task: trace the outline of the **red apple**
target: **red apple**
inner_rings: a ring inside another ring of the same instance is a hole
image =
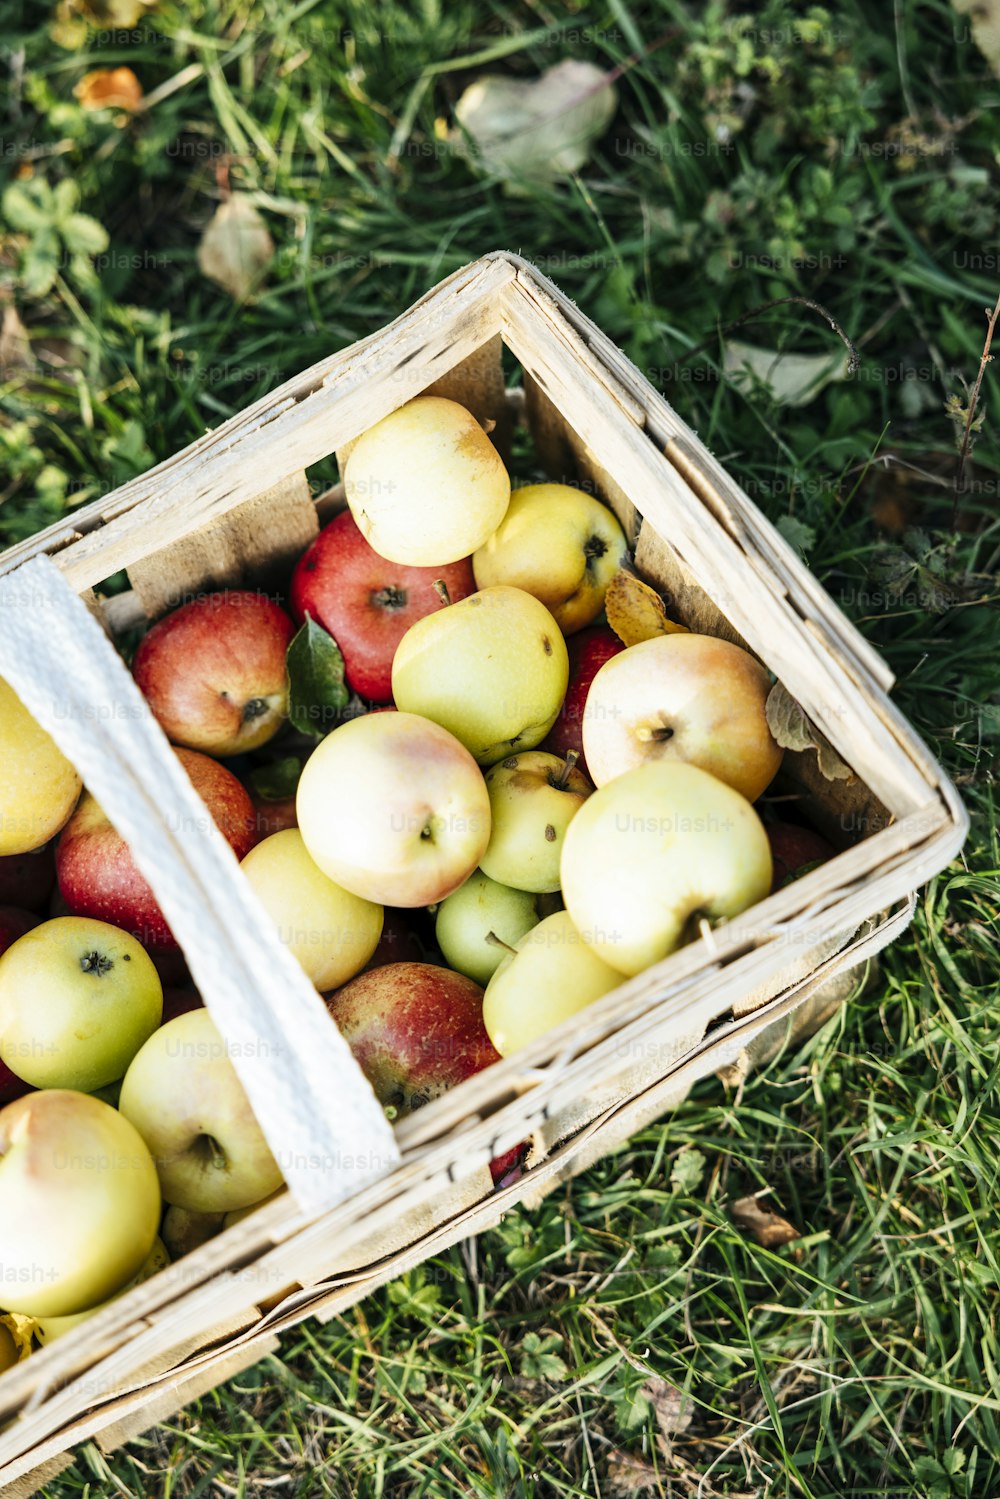
[[[483,989],[462,974],[428,963],[399,962],[364,972],[326,998],[328,1007],[379,1099],[392,1118],[401,1118],[500,1058],[487,1035],[482,1016]]]
[[[598,625],[584,629],[566,639],[569,661],[569,681],[563,705],[553,726],[540,748],[564,758],[572,750],[579,755],[579,768],[587,774],[586,761],[583,752],[583,727],[587,697],[594,677],[604,663],[626,648],[610,628]]]
[[[0,1058],[0,1108],[20,1097],[35,1090],[32,1086],[14,1074]]]
[[[153,625],[140,643],[132,665],[135,679],[169,738],[178,745],[224,757],[257,748],[271,738],[284,723],[288,704],[287,650],[295,628],[286,612],[265,595],[236,589],[205,595],[177,608]]]
[[[773,873],[772,893],[805,874],[812,868],[834,857],[837,851],[819,834],[810,828],[781,821],[764,823],[772,853]]]
[[[59,839],[56,860],[60,892],[71,914],[96,917],[133,933],[147,948],[173,951],[178,947],[150,887],[135,865],[130,848],[115,829],[93,796],[86,792]],[[248,792],[229,770],[207,756],[180,748],[176,752],[195,789],[240,861],[256,843],[256,818]]]
[[[0,906],[0,956],[20,937],[33,928],[40,924],[40,918],[33,913],[10,906]]]
[[[490,1170],[494,1186],[498,1189],[513,1184],[521,1178],[525,1161],[530,1149],[529,1142],[523,1142],[490,1161]]]
[[[251,798],[255,813],[257,837],[258,841],[275,833],[298,827],[295,793],[290,796],[278,799],[269,799],[251,790]]]
[[[55,884],[54,843],[51,842],[30,853],[0,857],[0,905],[15,905],[21,910],[43,911]]]
[[[161,1025],[165,1025],[176,1017],[204,1007],[203,999],[193,986],[181,988],[165,988],[163,995],[163,1007]]]
[[[349,511],[342,512],[329,523],[302,556],[293,574],[290,605],[300,623],[309,615],[336,639],[344,659],[346,680],[351,690],[368,701],[385,702],[391,700],[391,670],[396,648],[412,623],[445,606],[433,584],[442,581],[453,603],[477,591],[470,558],[435,567],[411,566],[387,561],[374,550],[362,534]]]

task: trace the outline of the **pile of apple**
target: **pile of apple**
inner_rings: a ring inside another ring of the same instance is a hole
[[[344,467],[348,508],[327,525],[296,565],[286,609],[262,594],[239,590],[198,596],[151,626],[134,654],[133,675],[277,931],[321,994],[391,1118],[398,1118],[540,1035],[716,923],[731,918],[770,893],[780,853],[783,877],[833,852],[809,830],[765,825],[754,806],[782,762],[765,715],[767,671],[736,644],[679,630],[626,647],[600,619],[608,586],[627,558],[627,541],[613,512],[584,490],[547,482],[515,489],[491,440],[465,407],[439,397],[415,398],[359,438]],[[276,1192],[283,1180],[157,902],[125,843],[62,754],[0,680],[0,1106],[0,1367],[59,1333]],[[338,663],[353,699],[331,727],[319,692],[313,724],[290,667],[306,650]],[[496,1181],[518,1171],[522,1151],[493,1163]]]

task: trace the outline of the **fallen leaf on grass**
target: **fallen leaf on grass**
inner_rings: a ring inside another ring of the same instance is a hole
[[[661,1488],[660,1479],[654,1467],[641,1456],[632,1454],[620,1449],[613,1449],[608,1458],[608,1478],[611,1486],[616,1492],[624,1494],[636,1494]]]
[[[83,108],[87,110],[117,109],[133,112],[141,106],[144,96],[142,86],[133,70],[125,66],[112,69],[101,69],[86,73],[75,86],[73,92]]]
[[[765,708],[769,728],[777,743],[785,749],[800,751],[812,748],[816,749],[819,769],[827,780],[847,780],[853,776],[853,772],[825,737],[807,717],[803,708],[779,681],[770,691]]]
[[[660,1435],[668,1440],[674,1436],[687,1430],[692,1422],[691,1399],[681,1391],[658,1376],[651,1376],[641,1387],[639,1393],[649,1404],[652,1409]]]
[[[997,76],[1000,76],[1000,0],[953,0],[954,9],[960,15],[969,17],[973,40]]]
[[[617,110],[617,92],[601,69],[592,64],[568,59],[557,64],[531,82],[489,74],[469,86],[456,104],[455,115],[462,133],[453,137],[456,147],[488,171],[507,180],[513,189],[522,184],[544,185],[580,170],[589,158],[593,146],[604,133]]]
[[[55,42],[68,50],[76,50],[84,46],[91,28],[106,32],[131,31],[154,7],[157,0],[59,0],[50,33]]]
[[[804,355],[784,353],[739,342],[733,341],[726,345],[724,369],[734,387],[749,393],[758,385],[763,385],[776,403],[796,407],[808,404],[827,383],[845,378],[849,361],[845,354]]]
[[[0,378],[4,378],[18,370],[32,370],[36,362],[32,353],[28,332],[15,307],[9,305],[3,309],[2,323],[0,325]]]
[[[609,626],[626,647],[663,635],[674,633],[689,633],[685,627],[672,621],[667,617],[663,601],[657,592],[627,569],[620,569],[611,580],[605,595],[605,609]]]
[[[775,1248],[798,1239],[801,1235],[786,1219],[762,1205],[757,1197],[751,1196],[736,1200],[730,1204],[730,1215],[735,1225],[748,1233],[764,1248]]]
[[[263,219],[247,195],[233,193],[218,209],[204,231],[197,253],[198,264],[203,274],[241,301],[260,283],[274,256],[274,243]]]

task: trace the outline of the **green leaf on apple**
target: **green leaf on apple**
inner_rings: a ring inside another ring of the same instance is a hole
[[[322,739],[332,728],[350,699],[345,682],[343,657],[334,638],[310,617],[290,642],[287,653],[289,680],[289,721],[297,731]]]
[[[296,792],[302,769],[302,762],[296,755],[286,756],[255,768],[249,776],[252,791],[265,800],[272,801],[282,801],[293,796]]]

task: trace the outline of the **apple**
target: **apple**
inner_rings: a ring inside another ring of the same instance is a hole
[[[294,792],[288,796],[277,798],[267,798],[251,788],[250,795],[255,814],[257,839],[262,839],[278,832],[297,827]]]
[[[467,558],[493,534],[505,515],[510,499],[510,479],[496,450],[472,414],[454,401],[434,396],[419,396],[383,418],[358,439],[347,458],[343,474],[347,501],[358,528],[380,557],[406,566],[438,568]]]
[[[300,559],[293,574],[290,599],[292,610],[300,624],[311,616],[336,639],[344,660],[346,682],[353,692],[370,702],[385,703],[391,698],[391,667],[396,648],[409,627],[423,617],[474,592],[476,584],[468,557],[444,566],[416,567],[387,561],[370,546],[349,511],[343,511],[328,524]]]
[[[39,924],[40,918],[33,913],[8,906],[0,906],[0,956],[21,937]]]
[[[732,918],[771,893],[771,854],[764,826],[745,796],[693,764],[649,761],[600,787],[582,806],[565,833],[561,866],[563,899],[574,924],[601,957],[624,974],[635,975],[699,934],[701,918],[710,923]]]
[[[161,1232],[163,1241],[171,1260],[176,1260],[197,1249],[221,1232],[224,1225],[225,1215],[222,1211],[206,1212],[197,1212],[169,1204],[164,1214]]]
[[[181,1015],[155,1032],[134,1058],[123,1080],[119,1112],[135,1126],[155,1159],[164,1202],[198,1212],[223,1212],[258,1202],[282,1184],[282,1173],[255,1118],[222,1036],[205,1008]]]
[[[487,987],[483,1003],[483,1020],[493,1045],[503,1057],[511,1054],[621,984],[622,976],[576,928],[567,911],[560,911],[545,918],[518,940],[513,949],[504,954]]]
[[[368,714],[340,725],[318,745],[304,767],[296,798],[299,822],[305,846],[320,870],[344,889],[373,902],[408,908],[430,905],[446,897],[476,868],[490,838],[489,798],[481,772],[466,749],[441,726],[410,713]]]
[[[56,859],[60,894],[72,914],[105,920],[134,934],[148,949],[177,950],[177,945],[149,884],[137,869],[127,842],[117,832],[94,797],[86,792],[57,844]],[[227,768],[205,755],[179,748],[177,755],[209,814],[230,844],[238,860],[244,858],[256,840],[256,819],[248,792]]]
[[[162,988],[154,965],[140,944],[126,932],[98,920],[64,916],[45,922],[18,939],[0,958],[0,1056],[15,1074],[37,1087],[93,1092],[121,1078],[136,1053],[161,1022],[163,999]]]
[[[551,893],[560,889],[560,859],[564,835],[569,823],[594,788],[575,766],[575,755],[564,761],[538,749],[507,757],[488,771],[485,778],[490,799],[492,824],[490,842],[479,864],[484,873],[500,884],[536,893]]]
[[[38,1317],[71,1315],[89,1309],[114,1295],[136,1274],[152,1248],[159,1222],[161,1203],[155,1167],[147,1147],[127,1119],[106,1104],[82,1092],[50,1089],[32,1093],[0,1110],[0,1295],[7,1310]]]
[[[186,748],[224,757],[255,749],[273,737],[285,720],[288,705],[287,648],[296,630],[287,613],[265,595],[243,590],[230,590],[203,595],[169,613],[148,629],[135,654],[132,672],[152,711],[171,741]]]
[[[410,628],[397,649],[392,676],[393,696],[399,710],[420,714],[443,726],[458,738],[481,765],[488,766],[515,752],[536,747],[553,724],[565,695],[568,679],[568,659],[565,640],[546,606],[522,589],[502,586],[487,588],[425,618]]]
[[[587,700],[583,730],[584,750],[591,775],[597,787],[645,763],[686,762],[712,774],[754,802],[772,781],[784,756],[769,729],[764,708],[771,685],[766,669],[741,647],[716,637],[687,633],[662,636],[636,644],[605,663],[595,675]]]
[[[157,1236],[152,1248],[135,1276],[113,1296],[86,1311],[64,1316],[46,1316],[35,1319],[32,1334],[43,1347],[65,1335],[79,1325],[95,1316],[113,1301],[169,1266],[170,1259],[163,1241]]]
[[[383,928],[383,906],[354,895],[326,876],[311,857],[299,829],[289,829],[264,839],[244,859],[241,866],[259,900],[275,924],[281,941],[291,950],[312,983],[320,990],[334,989],[361,971],[374,952]]]
[[[529,1142],[522,1142],[489,1162],[494,1188],[498,1190],[513,1184],[521,1179],[526,1158],[531,1148]]]
[[[583,727],[587,697],[596,673],[605,662],[625,650],[625,646],[609,627],[599,625],[586,628],[572,635],[567,641],[569,679],[564,702],[550,731],[539,747],[564,759],[571,751],[578,754],[580,771],[589,776],[583,748]]]
[[[327,999],[328,1008],[384,1108],[392,1119],[405,1116],[498,1059],[483,1024],[481,987],[461,974],[427,963],[397,963],[363,973]]]
[[[491,934],[510,946],[540,921],[535,896],[531,892],[496,882],[479,869],[440,904],[436,917],[435,934],[442,954],[449,966],[481,985],[486,985],[503,957],[503,945],[487,940]]]
[[[161,1024],[165,1024],[178,1016],[204,1007],[204,1003],[200,995],[192,985],[184,987],[164,987],[163,996],[163,1012]]]
[[[0,904],[13,906],[38,913],[44,910],[52,893],[55,882],[54,844],[50,842],[28,853],[0,858]]]
[[[836,850],[818,833],[812,829],[782,821],[773,821],[765,824],[773,862],[773,892],[799,878],[836,855]]]
[[[385,907],[382,932],[375,950],[365,966],[369,970],[389,964],[404,961],[420,962],[433,960],[419,934],[410,921],[414,911]]]
[[[6,681],[0,677],[0,856],[7,858],[27,853],[47,843],[67,822],[79,797],[82,782],[75,768],[31,715]]]
[[[548,608],[566,636],[590,624],[603,609],[606,589],[629,551],[625,535],[614,513],[596,498],[570,485],[540,482],[513,491],[506,515],[492,536],[474,554],[473,567],[478,588],[509,584],[529,592]]]

